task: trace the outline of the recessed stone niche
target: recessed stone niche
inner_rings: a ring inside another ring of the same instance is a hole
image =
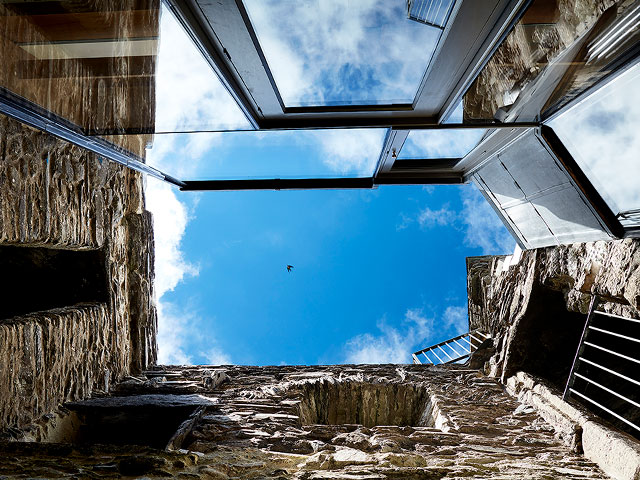
[[[0,289],[3,293],[3,299],[0,303],[0,319],[4,319],[50,309],[66,307],[86,303],[105,303],[108,296],[104,250],[69,250],[37,247],[17,246],[0,246]]]
[[[197,409],[212,402],[199,396],[187,395],[178,396],[172,395],[141,395],[124,397],[106,397],[67,404],[66,413],[59,416],[48,427],[44,442],[67,443],[79,445],[94,445],[98,444],[147,446],[160,449],[166,449],[170,442],[175,443],[175,435],[186,422],[192,423],[192,416]]]
[[[303,396],[300,405],[300,420],[302,425],[310,425],[314,424],[331,425],[358,424],[366,427],[381,426],[434,426],[433,408],[428,391],[423,387],[414,385],[397,383],[373,383],[346,381],[325,381],[306,384],[303,388]]]

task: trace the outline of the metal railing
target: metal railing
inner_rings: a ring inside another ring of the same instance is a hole
[[[634,430],[636,435],[640,432],[640,367],[639,350],[640,338],[640,320],[596,310],[597,299],[595,296],[591,302],[585,325],[564,392],[562,399],[566,400],[572,395],[587,407],[605,417],[608,415]]]
[[[469,357],[478,347],[482,342],[491,337],[478,330],[474,330],[469,332],[428,347],[413,353],[412,356],[414,364],[425,364],[438,365],[456,363]],[[422,359],[418,356],[425,357]]]
[[[407,0],[407,15],[409,19],[437,28],[444,29],[452,7],[455,1],[452,0]]]

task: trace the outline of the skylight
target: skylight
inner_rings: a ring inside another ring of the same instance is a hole
[[[283,1],[243,0],[281,97],[287,107],[330,105],[405,104],[412,103],[443,29],[428,24],[411,21],[407,14],[406,0],[363,0],[347,2],[339,0]],[[438,20],[448,17],[448,12],[438,11]]]

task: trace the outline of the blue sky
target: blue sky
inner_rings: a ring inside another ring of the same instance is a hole
[[[511,253],[513,242],[474,186],[411,187],[391,186],[369,191],[211,192],[200,194],[178,193],[176,198],[186,206],[188,220],[179,247],[186,272],[181,281],[160,297],[163,319],[160,332],[161,359],[177,363],[306,364],[354,362],[409,362],[411,351],[467,330],[465,257],[473,255]],[[286,271],[287,263],[295,266],[291,274]]]
[[[245,5],[285,105],[289,106],[335,104],[390,103],[411,103],[436,46],[441,33],[440,29],[407,19],[406,0],[359,0],[355,1],[333,0],[244,0]]]
[[[465,257],[475,255],[512,253],[515,243],[474,186],[388,186],[373,190],[345,191],[222,192],[185,193],[149,177],[146,189],[148,208],[153,212],[156,243],[156,294],[159,317],[159,359],[161,363],[189,363],[288,364],[410,362],[411,351],[467,330]],[[178,178],[217,178],[372,175],[386,131],[361,129],[306,132],[262,132],[157,134],[147,153],[148,163]],[[163,14],[157,81],[157,131],[186,132],[196,129],[248,129],[248,123],[173,19]],[[475,132],[445,136],[420,133],[410,137],[405,148],[410,155],[447,156],[448,152],[469,150],[479,139]],[[351,37],[377,35],[357,22],[343,25]],[[308,78],[326,78],[326,71],[309,72],[308,63],[297,67]],[[283,49],[283,58],[291,60],[297,52]],[[350,42],[357,49],[368,39]],[[365,2],[373,8],[387,3]],[[286,264],[295,266],[288,274]]]

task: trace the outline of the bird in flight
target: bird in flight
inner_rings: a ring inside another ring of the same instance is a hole
[[[287,265],[287,272],[291,272],[291,271],[294,267],[291,265]]]

